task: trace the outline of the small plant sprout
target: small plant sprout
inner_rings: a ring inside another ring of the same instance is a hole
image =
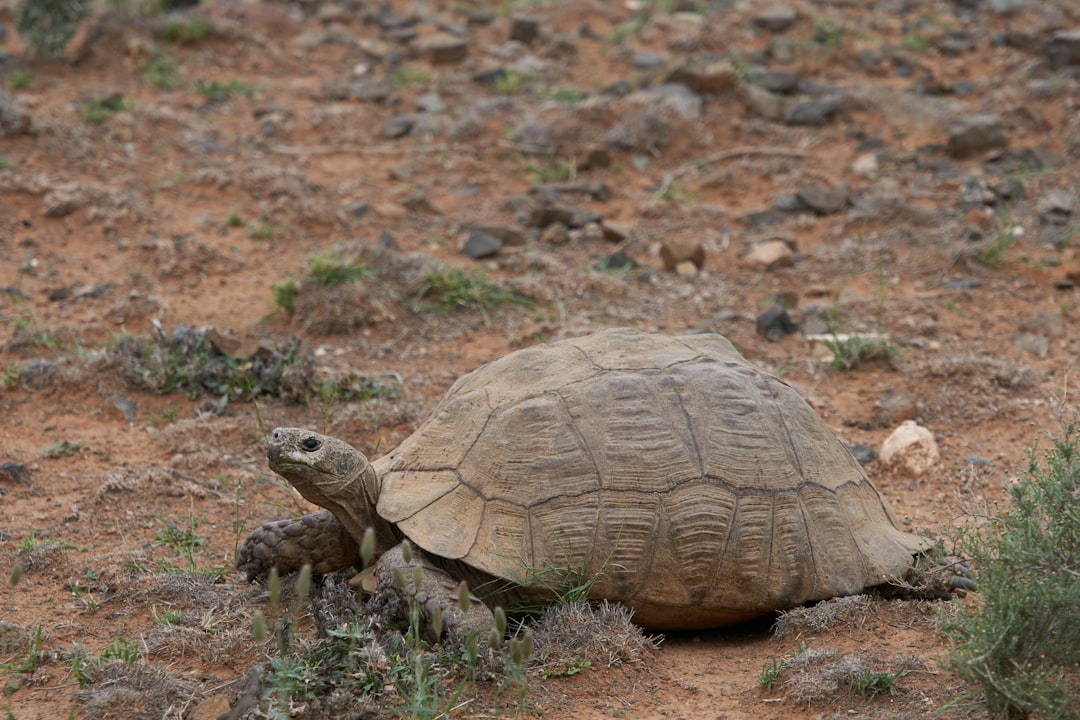
[[[366,568],[370,566],[374,557],[375,549],[375,532],[374,528],[369,526],[365,530],[360,545],[360,555],[363,567]]]

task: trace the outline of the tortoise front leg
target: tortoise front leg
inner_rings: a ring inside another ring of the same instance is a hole
[[[250,534],[238,551],[236,567],[245,572],[248,581],[265,580],[271,568],[276,567],[281,575],[297,570],[309,563],[314,574],[327,574],[356,564],[359,560],[359,549],[356,542],[328,510],[321,510],[298,518],[281,520],[265,523]]]
[[[376,608],[380,607],[398,621],[408,623],[410,602],[414,603],[418,613],[422,633],[429,642],[437,642],[448,637],[459,642],[474,634],[484,639],[495,625],[492,611],[471,592],[467,608],[462,608],[459,597],[460,581],[430,561],[424,552],[413,546],[409,562],[405,560],[402,545],[398,545],[383,554],[375,563],[374,570],[377,586],[374,600]],[[435,633],[433,618],[437,608],[442,614],[442,625],[439,635]],[[415,582],[415,571],[419,567],[421,576],[419,588]]]

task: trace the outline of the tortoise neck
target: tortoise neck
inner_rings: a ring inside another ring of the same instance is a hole
[[[376,506],[381,488],[381,477],[377,468],[378,460],[375,465],[368,462],[360,463],[349,477],[336,488],[332,497],[326,497],[324,506],[328,508],[349,533],[359,543],[368,527],[373,527],[375,534],[375,554],[376,558],[400,542],[400,535],[393,526],[378,515]]]

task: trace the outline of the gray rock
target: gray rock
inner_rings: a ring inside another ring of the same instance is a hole
[[[633,68],[637,70],[649,70],[661,67],[666,63],[669,57],[668,53],[654,52],[635,52],[631,60]]]
[[[760,86],[750,83],[741,83],[740,88],[740,94],[748,110],[752,113],[770,120],[779,120],[783,115],[783,102],[780,97]]]
[[[540,36],[541,26],[541,22],[540,18],[530,15],[516,14],[510,18],[510,26],[509,39],[526,45],[530,44]]]
[[[844,210],[849,200],[849,192],[846,183],[842,182],[828,188],[816,186],[810,186],[799,189],[796,194],[797,198],[816,214],[821,216],[835,214]]]
[[[775,198],[773,204],[773,208],[778,211],[786,213],[803,213],[810,209],[796,194],[782,194]]]
[[[829,122],[841,108],[842,96],[827,96],[793,104],[786,109],[784,116],[784,123],[791,125],[823,125]]]
[[[1008,140],[1000,116],[990,113],[984,113],[962,118],[953,119],[948,125],[948,148],[953,157],[962,158],[1006,147]]]
[[[996,202],[997,196],[990,187],[986,179],[978,176],[969,176],[962,179],[961,198],[962,202],[969,205],[990,205]]]
[[[682,85],[697,93],[717,95],[731,90],[739,80],[739,74],[733,63],[725,59],[717,60],[697,57],[688,59],[673,69],[666,78],[667,82]]]
[[[474,227],[469,230],[464,242],[461,247],[461,253],[471,259],[477,260],[497,254],[503,245],[502,240],[480,228]]]
[[[431,202],[427,196],[418,192],[409,195],[402,199],[401,204],[408,212],[417,214],[432,215],[439,215],[442,213]]]
[[[785,212],[779,211],[773,208],[752,212],[741,217],[742,222],[751,228],[759,228],[784,223],[790,219],[790,215]]]
[[[1067,332],[1065,320],[1060,312],[1037,312],[1018,321],[1018,329],[1024,332],[1040,335],[1045,335],[1051,338],[1060,338],[1065,337]]]
[[[488,26],[494,22],[496,15],[494,8],[481,6],[469,10],[466,16],[466,23],[471,26]]]
[[[916,398],[912,393],[887,389],[875,401],[873,405],[874,411],[874,423],[880,427],[891,427],[899,424],[906,420],[914,420],[920,415]]]
[[[771,92],[786,95],[795,93],[800,88],[801,77],[799,73],[792,71],[779,71],[771,70],[763,73],[755,79],[762,87]]]
[[[639,269],[641,264],[623,250],[619,250],[593,264],[593,269],[603,271],[620,271]]]
[[[383,137],[390,139],[398,139],[409,134],[413,128],[416,120],[410,115],[398,115],[384,122],[380,131]]]
[[[1080,65],[1080,28],[1061,30],[1054,34],[1044,48],[1044,52],[1053,67],[1060,68],[1069,65]]]
[[[777,305],[774,305],[758,316],[756,326],[757,333],[768,340],[773,342],[778,341],[787,335],[795,333],[798,329],[797,325],[792,319],[786,309]]]
[[[465,39],[441,32],[440,32],[418,38],[412,45],[413,49],[420,55],[433,64],[451,64],[459,62],[465,59],[468,53],[468,45]]]
[[[370,207],[368,202],[361,200],[353,203],[350,209],[353,215],[358,218],[364,217],[369,211]]]
[[[435,92],[429,92],[418,97],[416,102],[418,111],[430,114],[437,114],[441,113],[445,110],[445,106],[439,94]]]
[[[757,27],[772,32],[782,33],[791,28],[797,19],[797,12],[788,5],[773,5],[764,9],[752,18],[752,23]]]
[[[0,86],[0,137],[10,137],[30,132],[31,124],[29,115],[22,109],[5,89]]]
[[[558,246],[566,245],[569,241],[570,237],[567,225],[561,222],[554,222],[543,229],[540,235],[540,241],[545,244],[549,245]]]
[[[656,108],[647,108],[639,112],[630,113],[604,134],[603,141],[607,146],[620,150],[639,151],[649,153],[659,153],[670,145],[674,131],[672,121]]]
[[[963,277],[947,280],[941,284],[941,289],[956,290],[963,290],[963,291],[976,289],[982,286],[982,280],[974,277]]]
[[[878,458],[878,454],[870,445],[863,443],[858,443],[848,448],[854,458],[861,464],[866,464],[875,460]]]
[[[1028,353],[1039,356],[1046,356],[1049,351],[1049,338],[1044,335],[1025,332],[1015,334],[1013,340],[1015,349],[1019,351]]]
[[[1067,225],[1070,221],[1077,203],[1076,196],[1068,190],[1061,189],[1052,191],[1040,198],[1036,206],[1040,223],[1055,225]]]
[[[704,98],[696,92],[684,85],[675,83],[666,83],[633,93],[627,100],[641,105],[645,105],[654,110],[659,111],[669,110],[687,120],[698,120],[702,115],[704,108]]]
[[[972,465],[983,466],[987,466],[992,464],[992,460],[983,456],[977,455],[969,455],[964,458],[965,462]]]
[[[995,13],[1002,15],[1016,13],[1023,9],[1024,4],[1024,0],[990,0],[991,7]]]

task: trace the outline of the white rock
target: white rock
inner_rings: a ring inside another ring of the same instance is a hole
[[[770,270],[782,267],[791,267],[794,263],[793,251],[786,242],[779,240],[770,240],[754,246],[743,259],[744,263],[749,266]]]
[[[883,464],[893,470],[915,477],[920,477],[930,471],[941,459],[938,448],[932,432],[911,419],[901,424],[884,442],[879,454]]]

